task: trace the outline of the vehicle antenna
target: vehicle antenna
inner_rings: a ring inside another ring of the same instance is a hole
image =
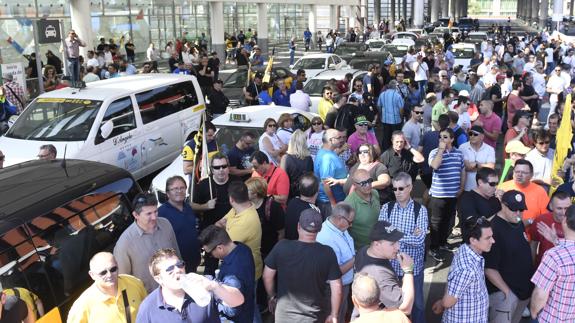
[[[69,176],[67,171],[66,160],[67,144],[66,144],[64,149],[64,153],[63,158],[60,165],[64,169],[66,176],[66,177],[70,177]]]

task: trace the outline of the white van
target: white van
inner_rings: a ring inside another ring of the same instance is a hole
[[[57,158],[70,158],[97,161],[121,167],[129,171],[138,179],[143,177],[167,165],[178,155],[191,132],[198,129],[202,113],[205,108],[204,99],[195,77],[169,74],[148,74],[122,77],[90,83],[84,88],[67,88],[45,93],[34,100],[22,113],[6,134],[0,138],[0,148],[6,156],[5,166],[36,159],[41,145],[52,144],[58,149]]]

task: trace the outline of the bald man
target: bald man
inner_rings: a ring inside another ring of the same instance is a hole
[[[319,188],[319,192],[316,204],[320,209],[324,219],[330,216],[332,207],[345,199],[345,193],[343,189],[348,174],[347,169],[342,159],[340,159],[336,151],[342,147],[345,143],[345,136],[335,129],[329,129],[324,132],[322,139],[323,146],[318,152],[315,159],[314,168],[314,173],[316,177],[320,179],[321,183]]]
[[[94,281],[92,285],[81,294],[79,298],[75,301],[68,315],[67,323],[102,322],[135,322],[138,309],[142,300],[146,297],[147,293],[142,282],[137,278],[133,276],[124,274],[118,274],[118,265],[112,253],[106,252],[100,252],[93,256],[90,262],[90,269],[89,274]],[[130,320],[125,319],[127,314],[130,316]],[[129,305],[125,307],[126,301]]]
[[[398,309],[380,309],[380,289],[375,279],[365,273],[357,273],[352,286],[352,301],[360,316],[352,322],[357,323],[384,322],[405,323],[410,322],[406,315]]]

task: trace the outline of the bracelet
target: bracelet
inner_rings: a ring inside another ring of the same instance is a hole
[[[413,274],[414,272],[414,270],[412,269],[402,269],[404,273],[404,275]]]

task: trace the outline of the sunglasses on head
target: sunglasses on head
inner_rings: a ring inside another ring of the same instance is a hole
[[[362,187],[367,187],[367,186],[372,184],[373,180],[374,179],[369,178],[369,179],[359,182],[356,182],[354,183]]]
[[[174,271],[176,267],[181,269],[185,267],[185,262],[183,260],[179,260],[179,261],[172,265],[168,266],[165,270],[165,272],[170,273]]]
[[[489,220],[484,216],[478,217],[476,218],[472,216],[471,216],[467,218],[466,219],[465,221],[467,225],[471,225],[468,231],[472,231],[473,230],[479,225],[483,225],[483,224],[488,222]]]
[[[118,267],[117,266],[113,266],[113,267],[103,270],[97,273],[98,275],[102,277],[106,275],[108,273],[112,274],[117,272],[118,271]]]

